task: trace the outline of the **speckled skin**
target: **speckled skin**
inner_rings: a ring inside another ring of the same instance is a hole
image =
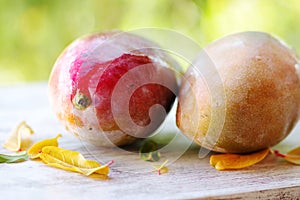
[[[185,79],[181,85],[177,115],[177,124],[183,133],[200,145],[209,149],[219,152],[242,153],[252,152],[273,146],[285,138],[292,130],[299,118],[300,102],[299,62],[294,52],[289,49],[285,44],[268,34],[259,32],[243,32],[227,36],[210,44],[204,49],[211,59],[218,71],[221,78],[226,98],[226,102],[220,107],[212,107],[211,96],[210,92],[203,79],[195,73],[195,68],[190,67],[185,75]],[[210,125],[212,109],[224,109],[226,114],[224,124],[220,124],[223,128],[220,134],[216,133],[211,133],[207,136],[207,130]],[[206,138],[212,138],[216,140],[216,143],[208,142]]]
[[[158,104],[168,112],[170,109],[175,99],[174,91],[178,90],[175,74],[172,70],[172,62],[168,56],[162,52],[156,44],[139,36],[118,31],[111,31],[109,32],[97,33],[80,38],[76,40],[66,48],[57,60],[53,68],[49,81],[49,96],[51,106],[58,118],[69,131],[80,138],[93,144],[100,146],[126,145],[131,143],[140,137],[145,137],[152,133],[163,121],[165,117],[155,117],[161,114],[158,110],[152,109],[153,105]],[[151,107],[153,117],[150,120],[149,113]]]

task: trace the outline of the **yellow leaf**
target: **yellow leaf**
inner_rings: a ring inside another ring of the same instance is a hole
[[[27,125],[25,121],[23,121],[11,132],[8,138],[3,145],[3,147],[11,151],[17,152],[28,148],[31,143],[30,136],[30,135],[34,133],[34,131]]]
[[[95,161],[91,160],[87,160],[78,152],[63,149],[58,147],[52,146],[47,146],[42,148],[42,153],[40,153],[40,157],[44,163],[45,163],[50,166],[63,169],[69,171],[78,172],[88,176],[94,173],[100,174],[103,175],[107,175],[109,172],[109,165],[111,164],[103,165],[102,165]]]
[[[297,148],[290,151],[286,154],[285,158],[288,162],[298,165],[300,165],[300,147]]]
[[[265,150],[250,154],[240,154],[242,155],[236,154],[226,154],[212,155],[210,158],[210,164],[218,170],[236,169],[240,169],[248,167],[257,163],[263,160],[268,154],[270,150],[269,149],[265,149]]]
[[[287,155],[292,156],[300,156],[300,147],[298,147],[288,152]]]
[[[158,174],[160,175],[164,173],[167,173],[168,172],[168,168],[164,165],[166,165],[168,161],[167,159],[165,162],[160,165],[152,165],[155,170],[157,170]]]
[[[33,159],[38,158],[40,153],[41,153],[43,147],[48,146],[56,146],[57,148],[58,144],[58,138],[62,137],[61,133],[60,135],[59,133],[55,138],[47,139],[41,141],[36,143],[28,150],[28,154],[31,159]]]
[[[299,147],[297,148],[296,148],[290,151],[286,154],[281,154],[279,151],[275,150],[273,152],[276,156],[284,158],[285,160],[291,163],[298,165],[300,165],[300,147]]]

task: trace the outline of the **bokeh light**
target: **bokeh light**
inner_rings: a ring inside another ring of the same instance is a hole
[[[298,0],[211,0],[153,0],[149,1],[139,0],[50,0],[0,0],[0,85],[22,82],[47,80],[53,64],[58,56],[67,45],[76,38],[90,33],[113,29],[130,30],[138,28],[151,27],[166,28],[178,31],[192,38],[202,46],[218,38],[231,33],[249,30],[264,31],[277,35],[300,53],[300,5]]]

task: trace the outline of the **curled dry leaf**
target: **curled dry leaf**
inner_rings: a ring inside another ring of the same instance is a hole
[[[27,125],[25,121],[23,121],[11,132],[8,138],[2,146],[8,150],[16,152],[19,151],[26,149],[30,146],[31,142],[30,135],[31,135],[35,132],[31,129],[31,127]]]
[[[103,175],[107,175],[109,172],[109,167],[113,162],[113,161],[105,165],[102,165],[95,161],[91,160],[87,160],[78,152],[63,149],[58,147],[52,146],[47,146],[42,148],[42,151],[39,156],[42,160],[45,163],[50,166],[63,169],[69,171],[78,172],[88,176],[94,173],[100,174]]]
[[[60,135],[59,133],[55,138],[47,139],[41,141],[36,143],[28,150],[28,154],[31,159],[33,159],[38,158],[40,153],[42,152],[42,148],[48,146],[54,146],[58,147],[58,138],[62,137],[61,133]]]
[[[0,163],[13,163],[20,162],[28,160],[28,156],[26,151],[20,151],[22,152],[17,152],[13,154],[0,154]]]
[[[291,163],[298,165],[300,165],[300,147],[299,147],[297,148],[296,148],[290,151],[286,154],[281,154],[279,151],[275,150],[273,152],[276,156],[284,158],[285,160]]]
[[[153,165],[153,167],[158,173],[160,175],[164,173],[167,173],[168,172],[168,168],[165,166],[168,162],[168,160],[165,161],[165,162],[160,165]]]
[[[285,159],[290,162],[294,164],[300,165],[300,147],[296,148],[288,152]]]
[[[248,167],[253,165],[263,160],[268,154],[270,150],[269,149],[265,149],[265,150],[250,154],[224,154],[212,155],[210,158],[210,164],[218,170],[219,170],[240,169]]]

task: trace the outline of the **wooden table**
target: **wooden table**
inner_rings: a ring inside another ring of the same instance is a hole
[[[63,126],[58,122],[49,107],[47,97],[47,83],[38,83],[12,86],[0,88],[1,99],[0,104],[0,143],[3,143],[11,129],[20,121],[25,120],[34,130],[33,140],[37,141],[54,136],[61,132],[63,136],[60,140],[61,147],[81,152],[84,156],[105,162],[113,158],[115,162],[111,167],[109,178],[105,180],[95,177],[86,177],[80,174],[65,171],[47,166],[40,162],[30,160],[25,162],[13,164],[0,164],[0,199],[100,199],[104,198],[111,199],[199,199],[203,198],[220,199],[237,199],[241,198],[252,199],[256,198],[277,199],[300,199],[300,166],[296,166],[270,155],[262,162],[246,169],[235,171],[218,171],[209,165],[209,157],[199,159],[198,154],[199,148],[193,145],[176,161],[168,165],[169,173],[159,175],[151,169],[151,164],[140,160],[136,154],[125,155],[114,149],[99,149],[82,142],[64,130]],[[283,152],[300,145],[300,127],[299,123],[289,137],[276,147]],[[175,131],[174,117],[170,117],[165,125],[167,132]],[[168,158],[167,155],[162,155],[161,162]],[[6,152],[1,146],[1,152]]]

